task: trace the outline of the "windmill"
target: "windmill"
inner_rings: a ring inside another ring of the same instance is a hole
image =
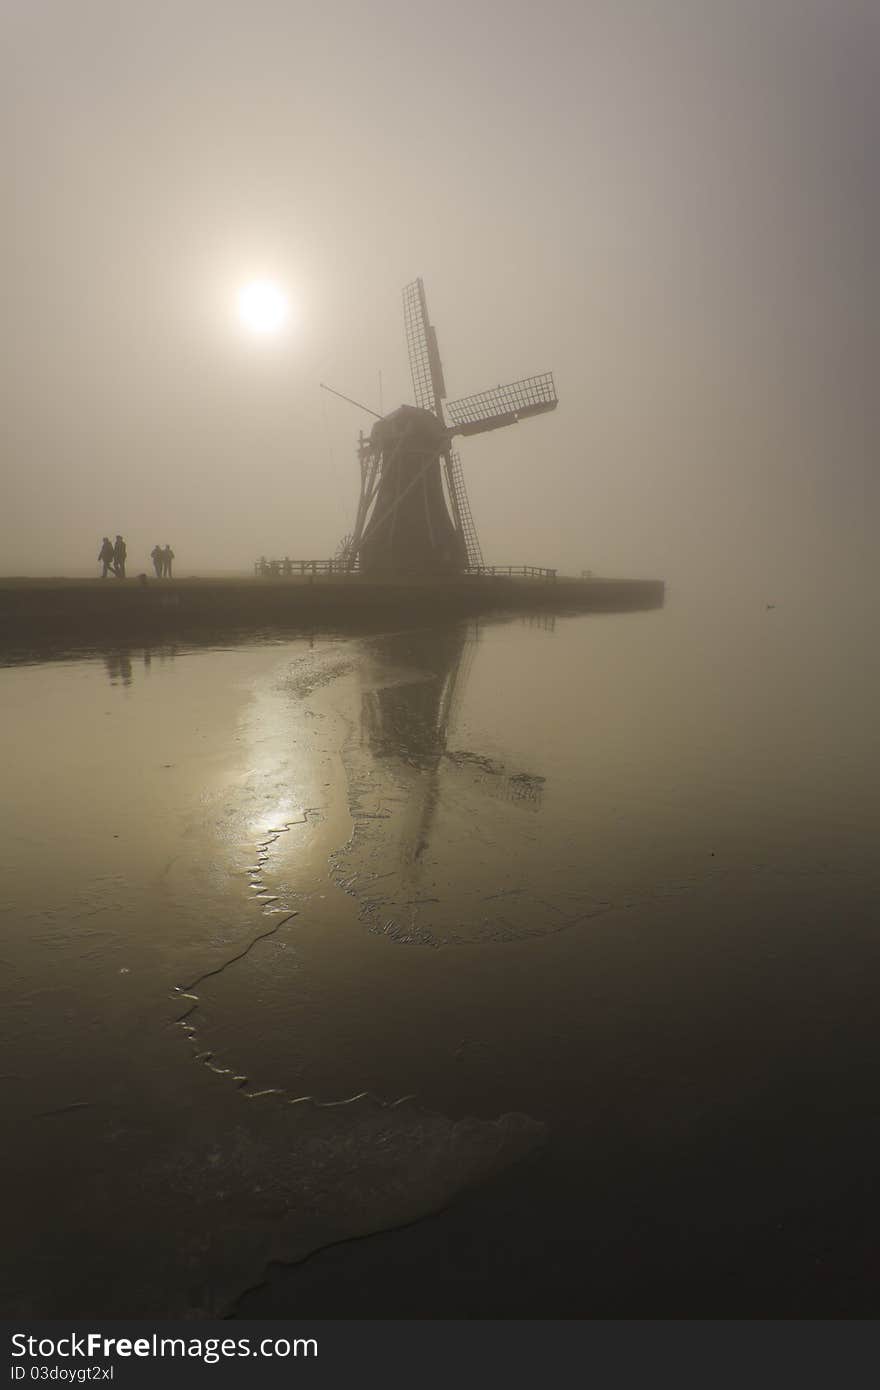
[[[482,556],[466,490],[460,458],[451,445],[454,437],[481,433],[519,422],[523,418],[554,409],[558,403],[552,373],[534,376],[451,402],[448,401],[435,330],[429,320],[423,283],[420,277],[403,290],[404,323],[416,405],[404,405],[377,420],[368,438],[361,434],[358,453],[362,485],[354,527],[342,550],[343,565],[373,574],[393,572],[454,573],[482,567]]]

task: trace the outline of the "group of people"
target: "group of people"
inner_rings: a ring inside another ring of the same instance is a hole
[[[107,536],[104,537],[98,558],[103,567],[102,578],[106,578],[111,571],[115,577],[125,578],[125,568],[127,553],[126,544],[122,536],[117,534],[114,545]]]
[[[164,548],[157,544],[151,552],[151,556],[157,578],[172,578],[172,563],[174,559],[174,553],[170,545],[166,544]]]
[[[102,578],[106,578],[110,572],[116,577],[124,579],[126,574],[127,547],[122,535],[117,535],[113,544],[108,537],[104,536],[98,559],[103,567]],[[170,544],[161,547],[157,544],[150,553],[157,578],[172,578],[172,563],[175,557]]]

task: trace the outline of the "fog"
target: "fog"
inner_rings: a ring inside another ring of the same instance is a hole
[[[743,580],[775,600],[833,573],[848,583],[869,571],[879,488],[874,461],[878,175],[872,144],[880,116],[879,10],[867,0],[581,0],[543,5],[382,0],[317,7],[280,0],[155,2],[6,0],[1,135],[8,193],[2,226],[4,501],[0,523],[0,574],[93,574],[101,535],[126,534],[130,573],[145,569],[154,543],[174,545],[179,575],[250,568],[256,555],[329,556],[352,525],[357,497],[356,436],[371,418],[319,390],[321,380],[379,410],[412,399],[401,311],[401,286],[422,275],[452,398],[535,372],[554,370],[561,404],[555,413],[461,443],[464,470],[485,560],[667,578],[671,585]],[[291,296],[292,322],[277,339],[249,338],[234,315],[238,288],[253,275],[277,279]]]

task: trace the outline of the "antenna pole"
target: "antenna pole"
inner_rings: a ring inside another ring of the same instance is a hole
[[[372,415],[378,419],[383,418],[379,413],[374,411],[370,408],[338,391],[324,383],[319,383],[320,388],[323,389]]]

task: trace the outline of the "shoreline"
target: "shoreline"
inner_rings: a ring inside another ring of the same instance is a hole
[[[32,639],[182,637],[208,632],[246,631],[268,627],[305,631],[323,629],[328,625],[361,628],[402,619],[419,621],[488,615],[494,612],[520,613],[613,612],[662,608],[666,589],[663,580],[605,578],[540,580],[484,576],[447,581],[399,580],[381,582],[354,576],[321,576],[301,578],[180,579],[162,580],[134,576],[121,581],[111,579],[19,578],[0,579],[0,648]]]

